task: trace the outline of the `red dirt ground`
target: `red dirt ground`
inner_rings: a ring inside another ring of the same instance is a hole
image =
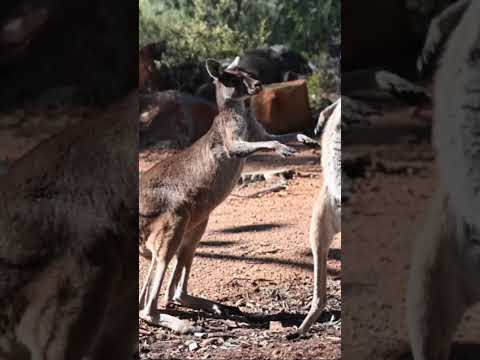
[[[239,306],[244,313],[257,316],[255,320],[237,321],[213,318],[207,314],[180,308],[183,316],[206,328],[205,334],[177,336],[164,329],[151,327],[141,322],[142,335],[140,340],[141,358],[146,359],[299,359],[340,359],[341,324],[336,321],[330,322],[332,315],[335,320],[339,317],[341,307],[340,274],[340,234],[333,245],[329,259],[328,298],[327,311],[319,322],[314,325],[309,338],[293,342],[285,340],[284,335],[299,325],[309,308],[312,292],[312,261],[308,240],[308,228],[314,197],[322,184],[318,150],[303,150],[291,159],[283,159],[273,154],[266,153],[251,157],[244,172],[278,168],[294,169],[298,174],[288,181],[288,189],[274,193],[269,193],[257,198],[239,198],[266,188],[279,180],[253,183],[241,189],[237,189],[212,213],[207,230],[201,242],[194,261],[189,289],[190,293],[227,304]],[[159,157],[149,152],[147,157],[141,155],[141,168],[146,169]],[[145,273],[147,262],[141,258],[141,279]]]

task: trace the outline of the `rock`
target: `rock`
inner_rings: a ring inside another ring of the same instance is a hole
[[[228,327],[229,328],[237,328],[239,327],[237,323],[238,322],[236,322],[232,320],[226,320],[225,323]]]
[[[303,130],[315,127],[315,122],[309,109],[308,92],[305,79],[285,82],[272,84],[264,87],[263,91],[252,98],[252,108],[258,120],[269,132],[276,133],[284,133]]]
[[[199,347],[198,343],[196,341],[192,341],[194,342],[191,342],[188,346],[189,351],[194,351],[198,349]]]
[[[202,338],[206,338],[207,337],[207,333],[203,332],[195,332],[193,335],[196,337]]]
[[[277,321],[271,321],[269,325],[269,329],[274,332],[280,332],[284,330],[285,329],[282,324],[281,322]]]

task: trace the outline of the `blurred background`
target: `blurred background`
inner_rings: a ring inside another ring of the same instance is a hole
[[[339,0],[329,0],[325,1],[311,0],[294,1],[276,0],[255,1],[251,0],[139,0],[139,42],[141,47],[152,43],[159,44],[154,58],[157,68],[163,75],[163,84],[158,85],[162,89],[173,87],[183,91],[192,92],[205,80],[204,61],[207,57],[222,59],[233,58],[248,49],[265,48],[275,45],[283,45],[305,58],[314,71],[308,80],[309,95],[312,107],[320,106],[319,89],[335,89],[335,75],[329,62],[330,57],[338,58],[340,45],[340,16],[341,8]],[[165,72],[170,72],[170,79],[173,83],[167,84]]]

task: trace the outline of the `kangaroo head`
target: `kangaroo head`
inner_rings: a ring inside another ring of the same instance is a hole
[[[239,58],[237,57],[232,64],[227,67],[225,67],[218,61],[211,59],[206,59],[206,68],[208,73],[212,77],[216,87],[217,104],[221,107],[227,99],[229,100],[242,101],[258,93],[262,90],[262,85],[260,81],[256,79],[253,75],[237,67]]]

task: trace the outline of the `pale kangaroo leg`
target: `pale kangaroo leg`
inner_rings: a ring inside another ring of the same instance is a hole
[[[153,270],[155,269],[157,260],[152,255],[150,262],[149,268],[146,279],[141,289],[139,297],[139,301],[140,307],[144,306],[146,302],[146,295],[148,291],[149,293],[149,287],[151,283],[152,282],[148,280],[152,278]],[[153,236],[155,235],[150,235]]]
[[[192,263],[197,245],[203,234],[207,225],[207,221],[205,223],[197,227],[192,234],[180,251],[179,254],[176,267],[169,286],[169,290],[167,294],[167,303],[171,303],[190,308],[202,310],[220,315],[225,314],[240,314],[241,312],[238,308],[222,304],[206,299],[194,296],[188,294],[188,281]]]
[[[407,303],[407,317],[410,341],[414,360],[448,360],[451,341],[459,323],[468,305],[464,285],[459,247],[456,237],[460,233],[454,220],[454,215],[449,212],[446,197],[437,193],[431,209],[427,223],[422,235],[417,240],[414,251],[414,256],[411,267]]]
[[[297,331],[287,336],[290,340],[306,333],[309,329],[318,319],[326,304],[326,295],[327,263],[328,250],[335,234],[339,231],[335,218],[335,214],[325,185],[323,185],[315,204],[311,220],[309,235],[312,250],[314,265],[314,289],[311,307],[306,317]]]
[[[208,220],[195,228],[188,234],[185,235],[182,246],[177,255],[176,264],[169,281],[168,289],[166,295],[165,300],[167,304],[174,302],[176,293],[182,288],[182,292],[186,292],[189,273],[194,254],[198,243],[205,232],[208,222]]]
[[[152,247],[149,246],[152,253],[152,264],[140,298],[140,318],[152,324],[168,328],[179,333],[185,333],[195,330],[188,321],[184,321],[169,315],[160,313],[157,309],[157,305],[158,297],[165,273],[168,265],[179,246],[185,233],[185,229],[189,219],[188,214],[179,213],[172,215],[171,228],[168,232],[155,232]],[[155,249],[156,245],[159,248]]]

